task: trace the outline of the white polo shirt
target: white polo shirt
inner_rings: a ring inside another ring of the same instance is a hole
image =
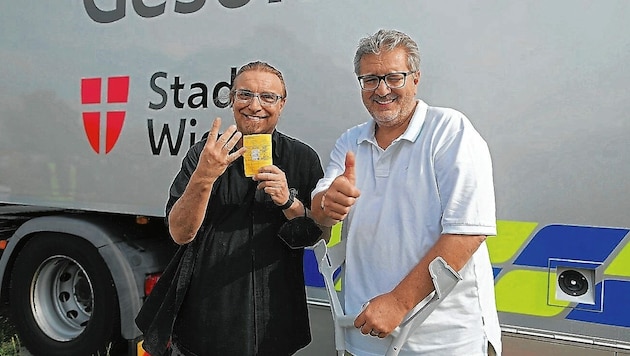
[[[347,253],[344,286],[346,315],[357,315],[362,304],[378,295],[391,291],[410,271],[436,242],[441,234],[496,235],[495,203],[491,160],[487,144],[464,115],[454,109],[431,107],[419,100],[408,129],[385,150],[379,147],[374,137],[375,122],[371,120],[348,130],[337,140],[324,176],[318,183],[312,195],[328,188],[333,180],[344,172],[346,151],[354,151],[356,158],[356,184],[362,193],[343,224],[342,238],[347,240]],[[485,242],[460,272],[463,279],[450,294],[408,340],[399,355],[483,355],[489,340],[500,354],[500,330],[495,306],[493,274]],[[347,350],[356,355],[384,355],[392,338],[381,339],[362,335],[358,329],[351,329],[346,335]]]

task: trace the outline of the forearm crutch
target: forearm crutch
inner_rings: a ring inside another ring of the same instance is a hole
[[[323,239],[313,246],[319,270],[324,279],[326,290],[330,301],[334,327],[335,344],[338,355],[342,356],[346,350],[345,343],[345,328],[354,328],[355,316],[346,315],[340,302],[335,286],[335,282],[342,274],[335,277],[335,272],[345,263],[346,249],[345,239],[333,246],[328,247]],[[400,325],[391,333],[393,339],[385,356],[396,356],[412,331],[422,323],[446,296],[452,291],[457,283],[463,278],[449,266],[441,257],[437,257],[429,264],[429,270],[435,289],[433,296],[426,304],[416,311],[415,308],[411,311]]]

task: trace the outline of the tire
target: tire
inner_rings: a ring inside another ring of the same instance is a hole
[[[17,256],[11,278],[9,301],[14,323],[21,343],[34,355],[65,356],[114,355],[124,344],[120,338],[120,318],[116,292],[112,277],[104,261],[92,244],[78,237],[55,233],[42,233],[31,238]]]

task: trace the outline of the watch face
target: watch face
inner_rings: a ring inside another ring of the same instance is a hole
[[[296,197],[297,191],[295,188],[290,188],[289,191],[289,199],[288,203],[290,203],[289,206],[293,203]]]

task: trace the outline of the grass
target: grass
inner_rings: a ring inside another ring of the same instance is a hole
[[[20,353],[20,349],[21,347],[20,342],[13,325],[10,321],[7,316],[7,311],[4,307],[0,312],[0,355],[7,356],[18,356]]]
[[[8,317],[8,306],[0,306],[0,356],[20,356],[22,346],[14,326]],[[110,344],[107,348],[106,352],[104,356],[112,356],[111,351],[112,345]],[[94,356],[101,356],[100,353]]]

